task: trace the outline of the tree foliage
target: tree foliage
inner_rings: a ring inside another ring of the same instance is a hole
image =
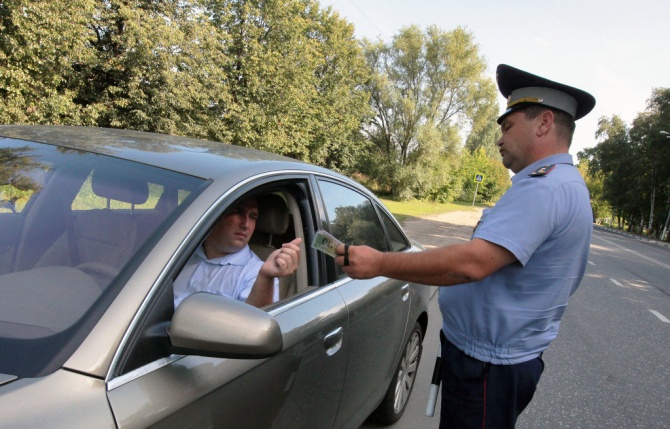
[[[368,95],[360,86],[367,78],[367,71],[360,47],[353,37],[353,27],[328,10],[322,10],[314,2],[302,0],[213,1],[214,22],[221,33],[230,35],[231,40],[226,50],[229,60],[226,65],[226,72],[230,79],[232,101],[230,113],[224,119],[232,143],[282,153],[299,159],[334,168],[349,168],[355,160],[355,153],[347,153],[347,147],[355,149],[355,144],[347,145],[357,133],[363,120],[369,115]]]
[[[580,159],[587,160],[590,183],[602,183],[602,191],[597,190],[596,195],[600,195],[611,207],[614,216],[620,223],[639,232],[646,230],[652,236],[659,237],[666,226],[670,207],[670,168],[666,160],[670,158],[670,93],[670,89],[654,89],[647,105],[647,109],[639,114],[633,122],[632,127],[628,127],[620,117],[601,118],[596,136],[599,140],[598,145],[580,153]]]
[[[228,38],[216,33],[208,21],[206,11],[187,2],[113,1],[96,2],[96,11],[88,25],[95,35],[90,44],[95,53],[95,61],[80,66],[79,102],[97,111],[96,125],[202,137],[217,135],[218,125],[217,115],[230,99],[226,77],[220,66],[227,59],[221,48]]]
[[[458,176],[464,179],[462,191],[458,199],[465,201],[474,201],[488,203],[497,201],[511,185],[509,171],[500,163],[499,155],[495,158],[491,157],[484,146],[478,148],[472,153],[464,151],[462,165],[460,170]],[[483,181],[477,185],[474,179],[476,175],[483,175]],[[475,198],[475,191],[478,196]]]
[[[475,171],[486,175],[478,190],[480,200],[493,202],[508,186],[508,177],[495,150],[497,109],[495,84],[484,75],[486,66],[472,35],[461,28],[446,32],[436,27],[403,29],[388,43],[355,40],[353,26],[314,0],[0,0],[0,123],[59,124],[124,128],[202,138],[266,150],[352,174],[356,173],[375,189],[400,198],[427,198],[446,202],[472,195]]]
[[[415,25],[401,29],[390,43],[365,41],[365,55],[373,76],[368,87],[375,116],[365,130],[374,146],[363,168],[370,176],[374,177],[382,191],[403,199],[428,197],[443,201],[451,201],[461,195],[464,179],[457,174],[461,167],[462,133],[473,130],[485,140],[492,129],[484,123],[486,119],[491,119],[496,99],[495,86],[485,75],[486,65],[471,34],[460,28],[447,32],[433,26],[423,31]],[[473,138],[472,145],[475,149],[478,143]]]
[[[353,36],[353,26],[312,0],[132,0],[90,0],[54,1],[6,0],[0,3],[0,121],[5,123],[77,124],[134,129],[204,138],[263,149],[337,169],[351,169],[361,149],[360,126],[369,116],[368,96],[361,84],[367,79],[367,70],[360,46]]]
[[[90,119],[85,112],[85,108],[76,102],[77,65],[94,61],[94,55],[88,43],[92,33],[87,27],[94,9],[94,0],[72,0],[66,8],[62,2],[45,1],[3,0],[0,4],[0,101],[0,123],[37,123],[70,124],[90,123]]]
[[[580,159],[577,167],[585,181],[590,193],[591,204],[595,221],[601,221],[605,219],[612,219],[612,208],[604,195],[604,176],[602,172],[590,173],[589,159]]]

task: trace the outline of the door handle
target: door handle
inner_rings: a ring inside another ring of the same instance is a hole
[[[324,338],[324,346],[328,355],[331,356],[338,352],[342,346],[343,336],[343,327],[339,327],[328,334]]]
[[[403,301],[407,301],[409,298],[409,293],[410,285],[408,284],[406,284],[401,287],[401,296]]]

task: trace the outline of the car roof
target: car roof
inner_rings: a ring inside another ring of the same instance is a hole
[[[0,125],[0,137],[6,137],[25,140],[97,153],[146,164],[206,179],[214,179],[235,170],[242,171],[249,175],[266,171],[287,170],[301,170],[334,174],[330,171],[294,159],[249,148],[224,143],[156,133],[96,127],[39,125]]]

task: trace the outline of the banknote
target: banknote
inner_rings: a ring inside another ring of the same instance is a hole
[[[323,230],[319,229],[316,233],[315,237],[312,243],[312,247],[329,255],[333,257],[337,257],[336,252],[337,245],[344,244],[334,237],[329,233]]]

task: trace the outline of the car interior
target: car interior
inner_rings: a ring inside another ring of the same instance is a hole
[[[57,266],[73,266],[92,276],[104,288],[118,273],[146,238],[146,232],[154,231],[156,222],[160,221],[147,213],[137,214],[134,206],[144,204],[150,195],[147,179],[131,175],[120,175],[117,169],[96,168],[91,175],[91,187],[93,194],[106,200],[107,207],[88,210],[72,210],[70,216],[65,216],[60,227],[63,231],[50,247],[36,261],[34,267]],[[109,206],[112,200],[130,205],[130,210],[114,210]]]
[[[302,224],[297,204],[290,193],[276,192],[258,196],[259,210],[259,216],[256,223],[256,229],[249,243],[251,250],[264,262],[274,250],[281,248],[282,244],[291,241],[297,237],[296,231],[303,231]],[[300,262],[298,270],[292,275],[279,279],[280,287],[280,300],[306,289],[308,283],[305,251],[300,254]]]
[[[236,200],[240,201],[252,195],[257,197],[259,204],[259,216],[256,222],[256,228],[248,246],[264,261],[274,251],[280,248],[283,243],[288,242],[299,236],[297,231],[304,231],[300,207],[296,194],[301,195],[294,183],[286,186],[247,193]],[[190,276],[191,272],[182,266],[165,292],[160,294],[160,304],[155,305],[155,310],[147,313],[147,319],[143,321],[143,326],[135,332],[137,344],[125,352],[117,374],[123,374],[170,353],[170,342],[164,335],[152,335],[171,322],[173,310],[172,284],[183,281],[186,276]],[[306,262],[308,249],[303,243],[299,267],[293,275],[280,279],[280,301],[300,294],[317,286],[308,286],[310,278],[317,278],[315,274],[309,274],[311,268]],[[228,206],[235,206],[234,202]]]
[[[267,260],[271,253],[281,248],[283,243],[287,243],[298,237],[303,237],[303,250],[300,255],[299,267],[296,272],[289,276],[279,278],[279,299],[281,300],[303,292],[309,289],[307,258],[304,245],[305,237],[297,231],[303,231],[302,219],[296,198],[286,190],[280,189],[266,192],[254,195],[258,199],[259,213],[254,232],[249,242],[250,249],[263,261]],[[251,194],[247,194],[236,201],[242,200]],[[181,273],[180,277],[191,273]]]

